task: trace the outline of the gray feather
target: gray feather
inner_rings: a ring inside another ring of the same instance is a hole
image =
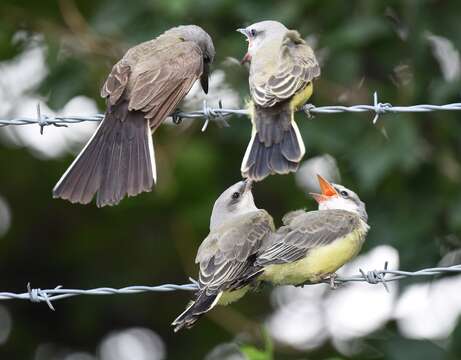
[[[126,195],[135,195],[141,192],[150,190],[153,184],[153,178],[151,160],[148,145],[147,123],[140,111],[128,111],[127,102],[123,101],[116,105],[110,106],[102,123],[91,140],[53,191],[53,196],[85,204],[91,201],[92,197],[97,193],[97,206],[115,205]],[[136,176],[139,172],[143,174],[141,178]]]
[[[233,219],[209,234],[200,247],[197,256],[196,260],[200,265],[200,285],[216,291],[233,290],[235,282],[240,280],[240,276],[246,272],[248,268],[252,266],[252,261],[251,256],[257,253],[266,239],[273,231],[273,224],[272,219],[266,211],[262,210],[258,210],[251,213],[240,216]]]
[[[349,234],[360,226],[360,217],[352,212],[341,210],[322,210],[308,212],[300,211],[292,212],[287,214],[288,218],[284,219],[285,225],[279,228],[273,236],[274,239],[269,242],[271,244],[262,251],[255,262],[255,266],[266,266],[272,264],[280,264],[292,262],[304,258],[310,249],[327,245],[340,238]]]
[[[205,291],[200,291],[196,294],[196,298],[187,309],[174,320],[172,324],[175,332],[179,331],[183,329],[188,329],[192,327],[195,323],[202,315],[210,310],[216,305],[216,301],[219,294],[210,294]]]
[[[276,105],[271,108],[261,108],[255,104],[253,121],[256,131],[254,141],[249,144],[249,155],[242,161],[242,175],[253,180],[259,181],[272,174],[284,174],[298,170],[298,165],[304,154],[304,145],[299,143],[302,139],[296,135],[295,125],[292,121],[292,111],[287,102]]]

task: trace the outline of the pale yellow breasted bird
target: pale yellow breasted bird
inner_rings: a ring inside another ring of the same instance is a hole
[[[196,293],[194,299],[184,312],[177,317],[172,324],[175,331],[192,327],[199,317],[210,310],[218,304],[226,305],[243,297],[250,288],[253,279],[258,275],[258,271],[253,271],[253,266],[257,253],[274,232],[273,218],[264,210],[256,208],[251,191],[251,180],[244,180],[233,185],[221,194],[214,204],[210,221],[210,232],[198,249],[196,261],[199,265],[199,289]]]
[[[300,285],[306,283],[315,283],[327,278],[335,276],[335,272],[359,253],[369,229],[365,205],[354,192],[340,185],[330,183],[322,177],[318,176],[322,194],[311,194],[319,205],[319,210],[307,212],[300,210],[289,213],[283,219],[284,225],[277,230],[272,239],[269,246],[260,252],[255,262],[255,273],[263,271],[258,279],[277,285]]]
[[[260,181],[270,174],[284,174],[296,171],[301,160],[305,153],[305,147],[297,125],[294,120],[294,113],[311,97],[313,90],[313,80],[320,75],[320,68],[313,51],[301,37],[297,31],[288,29],[281,23],[274,21],[263,21],[238,30],[246,36],[248,41],[248,52],[241,62],[250,62],[249,86],[252,100],[249,106],[251,115],[252,127],[252,135],[241,165],[242,176],[256,181]]]

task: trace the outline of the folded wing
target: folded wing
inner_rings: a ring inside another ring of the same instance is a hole
[[[327,245],[338,239],[350,233],[359,226],[360,220],[358,216],[350,212],[342,210],[323,210],[317,211],[305,212],[291,219],[287,225],[281,227],[274,236],[276,240],[266,249],[259,256],[255,263],[257,266],[261,266],[273,264],[281,264],[293,262],[304,258],[311,249]]]
[[[206,288],[208,293],[225,290],[233,290],[245,285],[245,276],[252,267],[256,254],[267,240],[274,230],[273,220],[267,212],[262,209],[249,215],[241,216],[221,230],[213,233],[204,241],[199,249],[196,259],[196,262],[200,264],[200,288]]]
[[[291,30],[286,33],[282,42],[279,60],[274,72],[269,72],[263,76],[254,79],[250,84],[250,89],[254,102],[261,107],[270,107],[281,101],[287,100],[306,87],[312,80],[320,75],[320,67],[311,48],[306,44],[297,31]]]

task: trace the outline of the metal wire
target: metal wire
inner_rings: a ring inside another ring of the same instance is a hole
[[[347,112],[370,112],[374,113],[373,123],[376,123],[380,115],[388,113],[412,113],[443,111],[461,111],[461,103],[454,103],[442,105],[437,105],[423,104],[407,106],[394,106],[389,103],[379,103],[376,91],[373,97],[375,102],[371,105],[333,106],[324,106],[318,107],[312,104],[305,104],[302,109],[309,117],[315,114],[331,114]],[[87,116],[50,116],[41,113],[39,104],[37,107],[37,117],[23,117],[11,119],[0,119],[0,127],[19,125],[39,124],[41,133],[43,133],[43,127],[52,125],[60,127],[87,121],[100,121],[104,118],[104,114],[99,114]],[[226,126],[225,118],[234,115],[248,115],[248,110],[244,109],[227,109],[222,107],[221,100],[218,108],[210,108],[204,100],[202,109],[189,112],[176,112],[172,116],[174,122],[178,123],[185,118],[204,118],[205,122],[202,131],[206,130],[209,121],[217,121]]]
[[[54,310],[52,302],[60,299],[82,295],[105,295],[128,294],[152,292],[189,291],[194,291],[198,289],[197,283],[191,279],[192,283],[183,285],[167,284],[156,286],[130,286],[118,289],[106,287],[85,290],[77,289],[66,289],[59,286],[53,289],[47,289],[31,288],[28,283],[28,291],[24,293],[0,292],[0,300],[28,300],[32,302],[46,302],[50,309]],[[376,123],[380,115],[391,113],[449,111],[461,111],[461,103],[454,103],[442,105],[435,105],[423,104],[408,106],[394,106],[388,103],[380,103],[375,91],[373,105],[335,106],[329,106],[317,107],[312,104],[305,104],[302,109],[309,117],[315,114],[330,114],[348,112],[370,112],[374,113],[373,123]],[[399,280],[410,277],[431,276],[450,273],[461,273],[461,264],[449,267],[430,268],[412,272],[396,270],[387,270],[387,262],[383,270],[375,270],[366,272],[360,269],[360,274],[347,277],[334,277],[323,281],[332,285],[339,285],[344,283],[361,281],[373,284],[383,284],[387,291],[386,282]],[[104,114],[99,114],[88,116],[49,116],[41,113],[40,105],[37,105],[37,117],[24,117],[12,119],[0,119],[0,127],[39,124],[41,134],[44,127],[52,125],[58,127],[88,121],[98,122],[104,118]],[[172,116],[174,122],[178,123],[185,118],[204,118],[205,122],[202,131],[206,130],[209,121],[218,121],[223,125],[227,125],[225,118],[232,115],[248,115],[248,110],[242,109],[223,109],[221,101],[218,108],[210,108],[204,100],[202,110],[187,112],[176,112]]]
[[[130,286],[116,289],[116,288],[105,287],[83,290],[85,289],[68,289],[58,286],[53,289],[47,289],[33,288],[27,283],[27,292],[22,293],[6,292],[0,292],[0,300],[27,300],[33,302],[45,302],[51,310],[55,310],[52,302],[66,298],[83,295],[90,295],[94,296],[105,295],[134,294],[152,292],[191,291],[195,291],[199,288],[196,280],[190,279],[192,283],[180,285],[172,284],[167,284],[155,286]],[[331,279],[326,279],[322,282],[338,285],[350,282],[366,282],[370,284],[382,284],[388,291],[386,283],[391,281],[395,281],[411,277],[423,277],[453,273],[461,273],[461,264],[448,267],[440,267],[423,269],[413,272],[397,270],[387,270],[387,262],[382,270],[364,271],[360,268],[360,273],[354,276],[334,277]]]

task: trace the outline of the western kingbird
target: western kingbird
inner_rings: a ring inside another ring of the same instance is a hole
[[[289,30],[281,23],[274,21],[263,21],[238,30],[246,36],[248,41],[248,51],[242,62],[250,61],[249,87],[252,99],[250,106],[252,125],[252,136],[244,156],[241,167],[242,176],[258,181],[271,174],[284,174],[296,171],[305,151],[305,147],[299,130],[294,120],[294,114],[310,97],[313,91],[313,80],[320,75],[320,68],[312,50],[295,30]]]
[[[73,203],[88,204],[97,192],[97,206],[116,205],[126,196],[134,196],[145,191],[150,191],[156,179],[156,170],[152,134],[164,120],[168,116],[175,110],[178,104],[190,90],[195,81],[199,79],[204,92],[208,91],[209,67],[213,60],[215,51],[211,37],[200,27],[192,25],[174,27],[156,38],[138,45],[128,50],[120,61],[114,65],[101,90],[101,96],[106,99],[107,109],[103,120],[89,141],[53,189],[53,197],[65,199]]]
[[[212,212],[210,223],[210,233],[199,247],[196,260],[199,265],[199,289],[195,295],[195,299],[182,314],[177,317],[172,324],[176,331],[193,326],[200,316],[208,311],[218,304],[226,305],[239,299],[249,290],[251,281],[259,272],[253,270],[253,264],[257,252],[274,231],[274,226],[272,218],[265,210],[259,209],[255,206],[251,190],[251,180],[245,180],[235,184],[222,193],[215,203]]]
[[[335,271],[358,254],[365,240],[369,227],[367,223],[367,216],[365,205],[354,192],[340,185],[332,184],[318,176],[322,194],[311,194],[319,205],[319,210],[307,212],[300,210],[289,213],[283,218],[284,226],[280,227],[274,235],[268,247],[259,254],[255,262],[255,273],[264,270],[258,279],[278,285],[300,285],[306,283],[315,283],[329,277],[331,279],[335,277]]]

